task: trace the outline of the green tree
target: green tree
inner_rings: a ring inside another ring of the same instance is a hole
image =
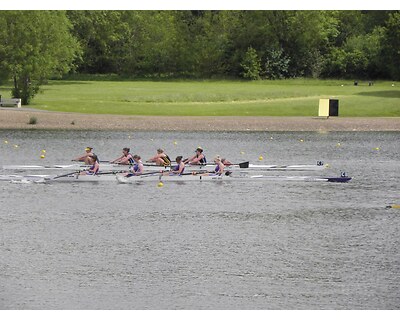
[[[268,79],[280,79],[284,78],[288,75],[290,59],[284,56],[283,50],[281,49],[279,50],[271,50],[269,53],[265,63],[265,69],[264,73]]]
[[[82,49],[82,59],[77,61],[79,72],[88,73],[125,73],[127,69],[132,70],[134,73],[136,69],[136,56],[138,47],[142,44],[141,34],[140,30],[143,23],[141,19],[141,13],[136,11],[104,11],[95,10],[91,11],[68,11],[67,15],[73,26],[72,33],[78,40]]]
[[[253,80],[257,80],[260,79],[261,65],[261,61],[257,54],[257,52],[254,48],[250,47],[249,47],[241,64],[241,65],[243,69],[243,77],[246,78]]]
[[[390,15],[385,27],[384,36],[384,43],[383,56],[384,62],[388,71],[389,76],[394,80],[400,80],[400,12],[395,12]]]
[[[0,72],[8,77],[13,79],[14,87],[12,91],[13,98],[22,98],[22,104],[29,104],[30,101],[38,91],[40,85],[50,77],[56,76],[60,76],[70,70],[72,66],[72,62],[79,50],[78,42],[69,33],[70,24],[64,12],[60,11],[0,11]]]

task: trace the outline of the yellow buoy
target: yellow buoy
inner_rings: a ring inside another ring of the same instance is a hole
[[[5,142],[3,143],[8,144],[8,141],[6,140],[3,141]]]
[[[380,149],[381,148],[378,147],[374,148],[374,150],[379,151]]]
[[[244,151],[240,151],[240,154],[245,154],[245,152]]]
[[[159,187],[163,187],[164,184],[160,181],[157,185]]]
[[[39,157],[42,159],[46,158],[45,157],[45,155],[43,154]]]
[[[304,142],[304,140],[302,139],[298,140],[301,142]]]
[[[16,143],[14,146],[14,148],[18,148],[19,147]]]
[[[340,147],[341,145],[341,143],[337,143],[337,146]]]
[[[258,159],[261,161],[263,160],[263,156],[260,155]]]
[[[46,152],[46,150],[44,149],[40,151],[45,154]]]
[[[177,145],[177,141],[174,141],[173,144],[176,145]]]

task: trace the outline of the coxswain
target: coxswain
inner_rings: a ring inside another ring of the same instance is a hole
[[[182,175],[184,171],[185,167],[185,165],[182,160],[184,158],[181,156],[177,156],[176,159],[176,163],[177,163],[172,169],[169,173],[169,175]]]
[[[90,157],[94,155],[92,147],[86,147],[85,150],[85,154],[77,158],[72,160],[73,161],[79,161],[83,162],[88,165],[92,165],[93,163],[93,159]]]
[[[144,170],[144,168],[143,164],[139,155],[134,155],[133,158],[133,166],[130,167],[130,171],[125,174],[126,177],[135,176],[143,174]]]
[[[203,150],[201,147],[197,147],[197,148],[195,151],[195,155],[189,158],[184,160],[183,162],[186,164],[203,165],[207,163],[205,155],[203,154]]]
[[[98,157],[94,154],[90,156],[91,160],[93,163],[90,168],[84,171],[80,172],[80,175],[96,175],[99,171],[100,166],[99,165]]]
[[[162,166],[169,166],[171,165],[171,161],[169,157],[164,151],[164,150],[160,148],[158,149],[157,150],[157,154],[153,157],[148,160],[148,162],[155,162],[157,165]]]
[[[132,154],[130,152],[130,148],[125,147],[125,148],[122,149],[122,155],[116,159],[112,161],[109,162],[111,163],[125,165],[130,165],[134,164],[134,162]]]

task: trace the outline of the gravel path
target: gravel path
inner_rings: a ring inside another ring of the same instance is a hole
[[[208,116],[200,117],[134,116],[108,115],[94,115],[74,113],[51,112],[24,108],[0,108],[0,129],[52,129],[75,130],[115,130],[138,131],[400,131],[400,117],[386,118],[355,117],[350,118],[338,117],[323,118],[311,117],[212,117]],[[28,124],[31,117],[37,118],[37,124]]]

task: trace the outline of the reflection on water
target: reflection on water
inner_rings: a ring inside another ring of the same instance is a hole
[[[220,133],[0,131],[0,164],[67,164],[88,145],[93,146],[101,159],[115,159],[126,145],[145,160],[151,157],[158,147],[163,147],[171,156],[192,154],[195,148],[201,144],[209,158],[218,154],[236,162],[247,160],[256,163],[261,154],[266,164],[314,164],[318,159],[330,164],[325,174],[334,176],[345,170],[354,180],[347,184],[273,181],[197,182],[165,183],[160,189],[155,182],[128,185],[109,183],[15,184],[0,182],[0,236],[0,308],[5,309],[371,309],[397,309],[400,301],[400,262],[399,245],[400,213],[394,209],[385,209],[386,204],[399,203],[399,133],[382,133],[252,133],[248,132]],[[46,149],[46,159],[40,159],[41,149]]]

